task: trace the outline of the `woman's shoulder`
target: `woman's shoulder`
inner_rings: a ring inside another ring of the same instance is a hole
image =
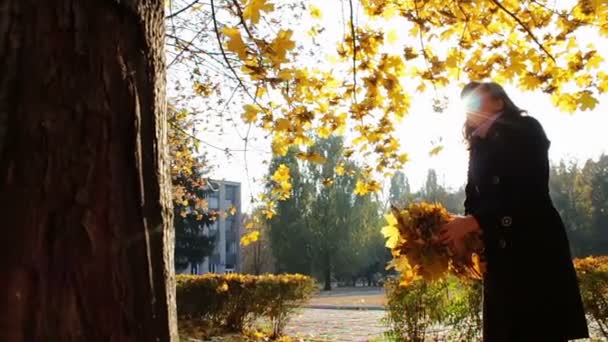
[[[517,135],[521,138],[528,141],[532,140],[538,142],[544,142],[548,144],[549,142],[544,129],[540,121],[536,118],[528,114],[523,114],[514,118],[514,123],[513,127]]]

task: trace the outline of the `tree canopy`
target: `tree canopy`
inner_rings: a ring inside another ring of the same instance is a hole
[[[381,179],[402,168],[409,158],[395,133],[396,124],[408,114],[413,97],[430,89],[436,92],[450,83],[488,79],[511,84],[525,91],[542,91],[550,96],[554,105],[565,112],[592,110],[597,105],[599,95],[608,91],[608,73],[601,70],[604,60],[594,45],[606,44],[608,35],[608,2],[597,0],[558,2],[543,0],[504,0],[408,1],[380,0],[340,1],[338,5],[346,15],[342,28],[343,34],[329,52],[323,44],[336,22],[336,13],[323,13],[320,4],[304,1],[236,0],[185,1],[171,0],[169,6],[167,22],[169,65],[179,98],[206,104],[205,123],[214,111],[222,121],[237,121],[224,113],[238,111],[243,122],[266,131],[272,142],[272,154],[286,156],[291,146],[304,147],[314,145],[316,137],[326,138],[334,134],[350,132],[341,153],[345,159],[356,158],[365,162],[356,180],[355,192],[361,195],[381,189]],[[289,168],[285,164],[271,180],[276,190],[262,195],[271,216],[277,201],[289,197],[291,177]],[[326,158],[314,152],[299,153],[296,158],[322,164]],[[599,38],[586,42],[582,37],[591,33]],[[435,108],[441,110],[441,101],[438,97]],[[337,164],[336,175],[342,171],[342,164]],[[442,146],[438,146],[430,153],[438,153]],[[249,138],[247,134],[243,139],[246,148]],[[190,85],[191,94],[182,93]]]

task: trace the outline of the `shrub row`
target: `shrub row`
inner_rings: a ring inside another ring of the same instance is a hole
[[[451,328],[447,336],[442,337],[442,339],[448,337],[450,341],[472,341],[479,338],[481,330],[481,281],[475,281],[462,282],[458,278],[451,276],[442,281],[430,282],[418,280],[406,286],[399,285],[397,280],[391,280],[385,284],[387,295],[387,313],[386,320],[391,330],[387,334],[391,340],[421,342],[432,338],[436,339],[440,336],[429,336],[431,328],[436,327],[442,330],[447,326]]]
[[[597,334],[608,340],[608,256],[602,256],[600,257],[589,257],[575,260],[574,263],[577,270],[582,299],[587,314],[594,324]]]
[[[417,281],[407,286],[400,286],[396,280],[390,281],[385,285],[387,292],[387,315],[386,320],[391,329],[388,334],[396,340],[419,341],[424,341],[432,327],[436,326],[449,327],[450,340],[463,340],[470,341],[479,340],[482,326],[481,308],[482,290],[482,281],[471,281],[463,282],[455,278],[451,277],[441,281],[430,283],[422,281]],[[574,260],[583,301],[587,315],[592,327],[596,329],[593,333],[608,340],[608,256],[602,257],[591,257]]]
[[[297,274],[275,275],[263,275],[259,276],[236,274],[207,274],[199,276],[183,275],[177,275],[177,307],[179,319],[195,320],[236,332],[242,331],[246,324],[260,317],[266,317],[271,321],[273,330],[272,336],[276,337],[280,335],[290,315],[297,308],[309,300],[316,288],[314,280],[309,277]]]

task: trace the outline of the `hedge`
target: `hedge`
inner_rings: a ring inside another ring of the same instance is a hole
[[[435,326],[449,329],[448,333],[450,340],[462,340],[471,341],[480,340],[481,336],[482,321],[481,312],[482,285],[481,281],[471,281],[463,282],[453,277],[449,277],[441,281],[431,282],[417,281],[407,286],[400,286],[396,280],[390,281],[385,285],[387,292],[387,313],[386,320],[391,329],[387,334],[395,340],[422,341],[428,337],[429,329]],[[597,335],[608,340],[608,256],[574,259],[583,302],[593,335]]]
[[[602,256],[600,257],[589,257],[580,259],[576,259],[574,263],[577,271],[583,303],[587,314],[595,324],[597,331],[604,339],[608,340],[608,256]]]
[[[280,335],[290,315],[297,308],[309,300],[316,288],[314,280],[307,276],[296,274],[274,275],[263,275],[259,276],[236,274],[207,274],[199,276],[183,275],[177,275],[177,312],[180,320],[194,320],[207,323],[216,327],[222,327],[229,331],[240,332],[250,322],[260,317],[266,317],[271,321],[273,330],[272,336],[276,337]]]

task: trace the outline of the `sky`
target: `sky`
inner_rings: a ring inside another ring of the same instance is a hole
[[[462,127],[465,116],[458,98],[460,90],[455,82],[439,93],[448,97],[448,107],[441,113],[437,113],[432,110],[432,100],[435,94],[431,91],[415,95],[408,116],[396,127],[404,152],[409,153],[410,159],[403,170],[414,189],[418,189],[423,183],[429,168],[435,169],[441,182],[449,188],[455,189],[465,184],[468,154],[462,136]],[[596,159],[603,153],[608,153],[608,96],[604,95],[594,110],[570,114],[562,112],[551,104],[549,95],[539,92],[522,92],[509,85],[504,85],[507,92],[519,107],[528,110],[529,114],[540,121],[551,141],[550,160],[555,163],[564,160],[583,162],[590,158]],[[264,138],[266,133],[257,128],[238,124],[224,129],[222,134],[205,133],[201,139],[217,147],[235,150],[229,158],[217,149],[209,149],[209,157],[216,162],[210,177],[217,179],[223,179],[242,183],[242,207],[245,212],[251,209],[250,197],[258,195],[262,189],[260,181],[268,171],[268,160],[272,157],[268,140]],[[325,16],[335,16],[340,19],[327,26],[319,51],[335,51],[335,42],[343,37],[344,22],[341,18],[342,9],[339,1],[316,1],[310,1],[320,7]],[[394,29],[404,38],[408,29],[395,23],[387,23],[387,30]],[[436,156],[432,156],[428,153],[439,139],[445,148]],[[304,18],[302,30],[296,30],[295,36],[303,34],[311,24],[310,19]],[[243,138],[250,129],[247,152],[243,152]],[[583,40],[593,41],[601,38],[593,33],[584,35]],[[608,43],[600,49],[600,54],[608,60]],[[395,43],[394,49],[401,50],[406,42],[400,41]],[[234,118],[238,120],[241,108],[236,108]],[[385,181],[385,192],[389,183]],[[322,20],[325,25],[330,20]],[[603,67],[608,70],[608,66],[604,63]],[[301,39],[311,39],[302,36]]]

